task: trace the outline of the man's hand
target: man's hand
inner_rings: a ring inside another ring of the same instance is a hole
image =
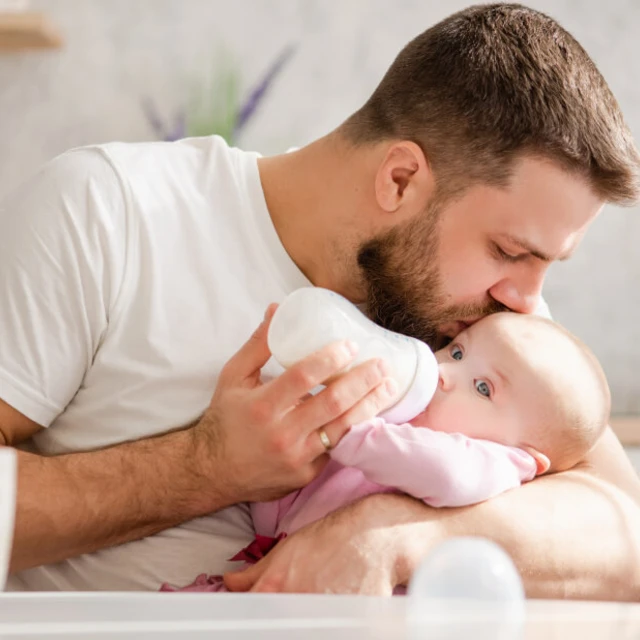
[[[369,526],[366,511],[369,503],[365,500],[334,512],[322,520],[311,524],[281,542],[260,562],[244,570],[225,574],[224,578],[227,588],[233,591],[308,593],[345,593],[375,595],[390,595],[397,582],[392,554],[389,554],[389,531]]]
[[[264,321],[245,345],[223,368],[209,408],[202,420],[193,429],[197,454],[196,467],[202,475],[225,484],[215,488],[218,495],[223,494],[228,503],[272,500],[309,483],[321,470],[327,461],[326,451],[318,432],[322,427],[334,446],[352,424],[372,417],[389,404],[395,393],[395,383],[387,377],[384,362],[373,360],[362,364],[345,374],[335,378],[355,357],[355,346],[347,342],[332,344],[311,355],[270,382],[262,383],[259,373],[270,357],[267,341],[268,325],[275,309],[273,305],[266,313]],[[311,390],[331,379],[325,389],[315,396],[308,396]]]

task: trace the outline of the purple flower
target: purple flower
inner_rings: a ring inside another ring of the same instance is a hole
[[[174,117],[173,122],[171,127],[167,127],[159,115],[157,110],[153,102],[149,97],[142,100],[142,107],[151,126],[159,139],[166,141],[174,141],[185,137],[186,133],[186,115],[184,109],[177,112]]]
[[[232,138],[228,141],[231,145],[255,113],[276,78],[297,48],[293,45],[288,45],[275,60],[264,75],[251,90],[243,103],[237,108],[237,112],[232,115],[233,130],[225,132],[209,130],[209,134],[217,134]],[[173,141],[183,138],[188,134],[187,127],[187,116],[186,109],[181,109],[174,115],[173,122],[169,124],[162,119],[153,101],[148,97],[142,100],[142,108],[150,125],[159,139],[166,141]],[[210,128],[216,128],[214,124]]]
[[[254,87],[240,108],[238,112],[234,128],[234,138],[237,137],[257,109],[274,80],[291,57],[295,51],[295,45],[288,45],[277,58],[260,81]]]

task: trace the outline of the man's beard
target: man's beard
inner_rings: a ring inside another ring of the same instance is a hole
[[[404,225],[366,242],[359,249],[357,259],[366,287],[367,312],[370,318],[387,329],[420,339],[435,349],[442,347],[447,339],[438,332],[438,328],[457,320],[473,319],[508,309],[504,305],[492,299],[484,304],[447,305],[438,263],[438,205],[433,205],[424,214]]]

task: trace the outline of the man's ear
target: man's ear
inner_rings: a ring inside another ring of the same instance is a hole
[[[435,180],[425,156],[419,145],[410,141],[401,141],[390,144],[377,170],[375,182],[375,193],[377,202],[382,210],[396,216],[401,215],[403,219],[409,219],[415,214],[423,212],[427,204],[432,197],[435,190]]]
[[[524,447],[524,450],[531,455],[534,459],[536,463],[537,468],[536,472],[536,476],[542,475],[548,471],[551,465],[549,458],[544,454],[531,447]]]

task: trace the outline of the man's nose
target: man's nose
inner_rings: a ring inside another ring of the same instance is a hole
[[[538,307],[543,284],[547,268],[537,268],[534,272],[529,271],[519,274],[515,277],[506,278],[500,281],[488,291],[492,298],[504,305],[512,311],[525,314],[534,313]]]

